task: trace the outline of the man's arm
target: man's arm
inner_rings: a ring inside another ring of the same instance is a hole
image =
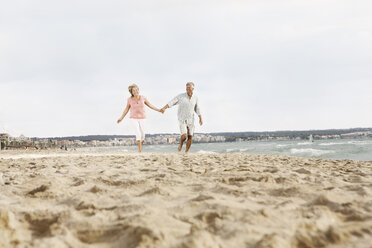
[[[194,110],[198,116],[199,118],[199,124],[202,125],[203,123],[202,117],[200,112],[199,103],[198,99],[197,98],[196,103],[194,109]]]
[[[179,100],[179,96],[177,96],[174,98],[160,110],[163,114],[166,109],[171,107],[177,104],[178,104]]]
[[[199,119],[199,124],[202,125],[203,125],[203,123],[202,116],[200,115],[198,115]]]

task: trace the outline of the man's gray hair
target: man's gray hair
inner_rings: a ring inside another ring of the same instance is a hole
[[[186,86],[187,85],[191,85],[193,89],[194,87],[194,83],[192,82],[187,82]]]

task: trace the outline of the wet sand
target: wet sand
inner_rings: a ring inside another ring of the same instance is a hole
[[[66,152],[44,151],[40,152],[0,151],[0,171],[3,175],[0,187],[0,247],[162,247],[191,248],[242,247],[246,248],[329,247],[372,247],[372,162],[297,158],[284,156],[236,154],[131,153],[121,152]]]

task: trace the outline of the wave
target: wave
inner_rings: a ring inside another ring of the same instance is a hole
[[[227,153],[238,152],[243,152],[254,149],[252,148],[228,148],[225,150]]]
[[[216,154],[216,152],[210,151],[200,150],[195,153],[202,154]]]
[[[320,156],[325,154],[334,153],[335,153],[334,151],[330,150],[321,150],[309,148],[303,149],[296,149],[294,148],[290,150],[292,154],[309,154],[313,156]]]
[[[321,143],[318,145],[323,146],[341,145],[351,145],[349,144],[354,145],[372,145],[372,142],[364,141],[349,141],[347,142],[331,142]]]
[[[348,143],[348,144],[363,145],[372,145],[372,142],[364,141],[350,141],[346,143]]]
[[[334,142],[330,142],[328,143],[320,143],[319,146],[325,146],[340,145],[344,145],[350,143],[348,142],[340,142],[338,143]]]
[[[300,142],[302,143],[297,143],[297,145],[311,145],[314,143],[310,142]]]
[[[280,144],[275,147],[279,148],[283,147],[287,147],[290,145],[288,144]]]

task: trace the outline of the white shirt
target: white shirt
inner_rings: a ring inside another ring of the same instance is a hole
[[[194,122],[194,110],[198,116],[199,114],[200,116],[200,112],[197,95],[193,94],[192,95],[190,99],[187,93],[183,93],[177,96],[168,103],[168,106],[171,107],[177,104],[179,105],[178,108],[178,120],[183,122],[187,124],[193,124]]]

